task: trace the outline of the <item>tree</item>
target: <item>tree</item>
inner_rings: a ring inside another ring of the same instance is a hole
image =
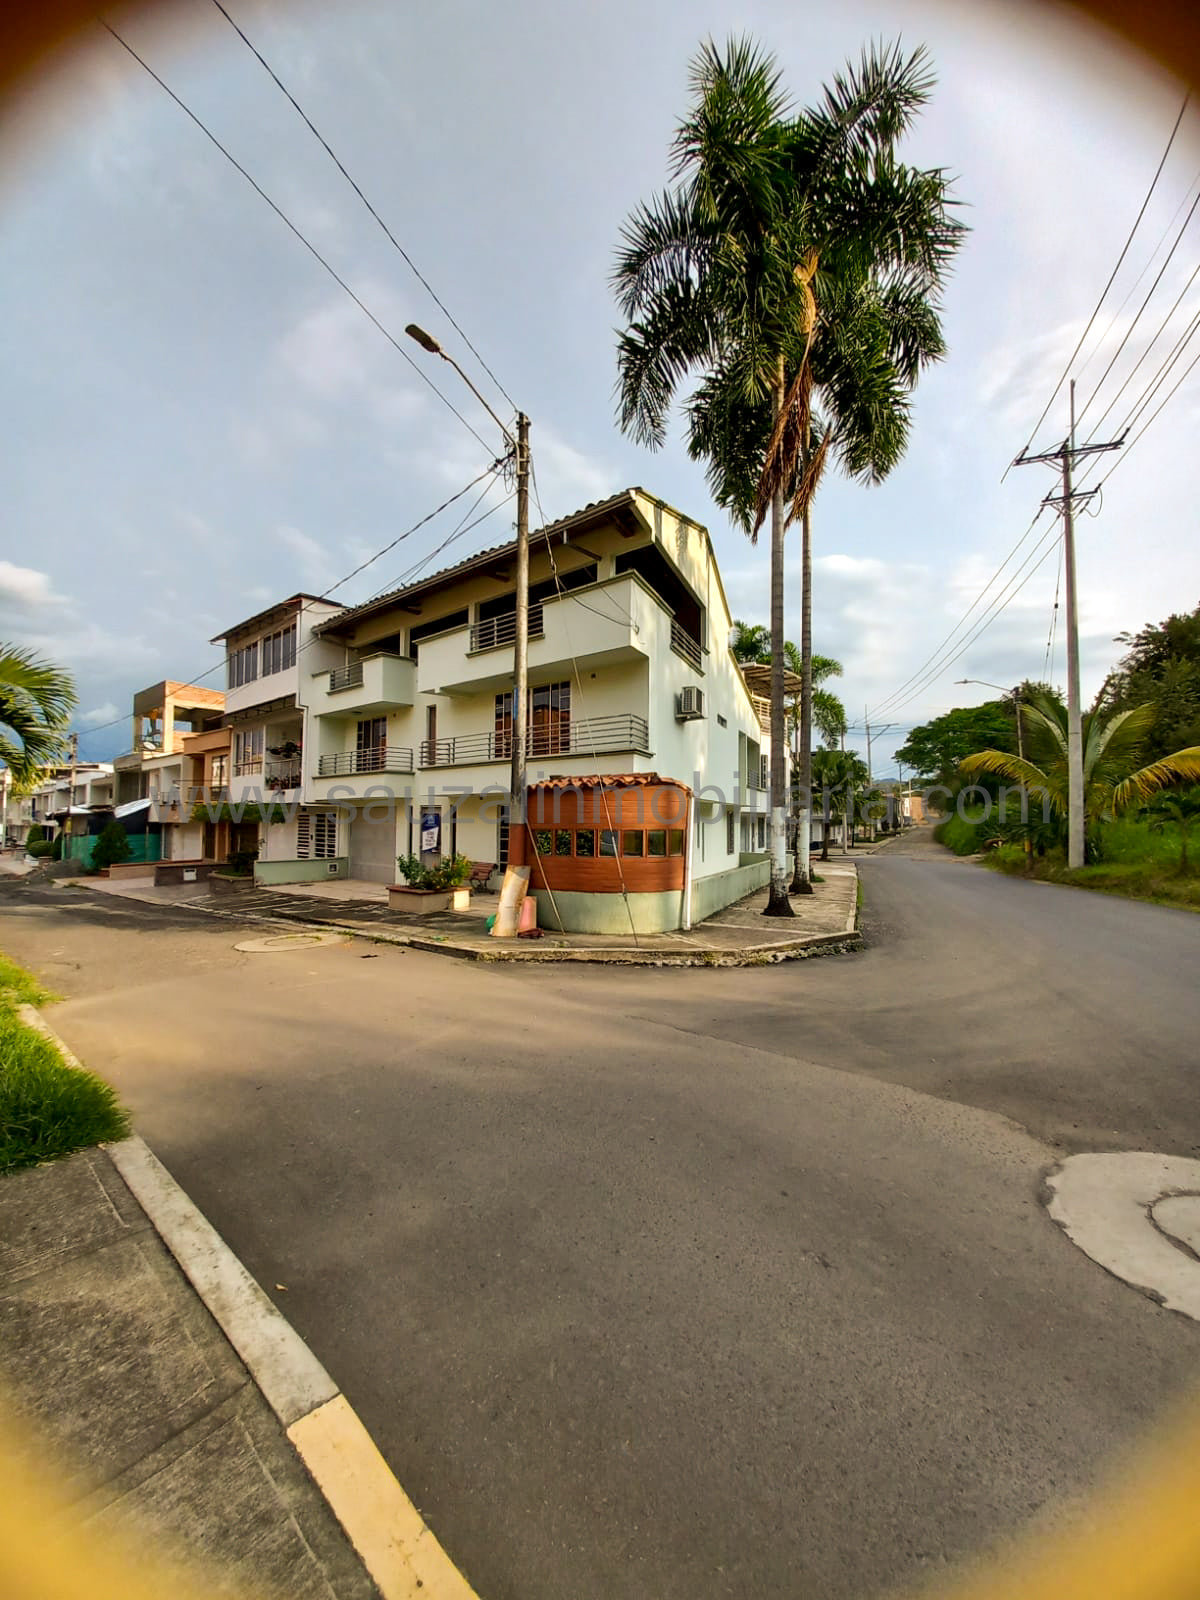
[[[1182,750],[1139,767],[1154,723],[1155,708],[1149,704],[1108,715],[1096,707],[1082,717],[1084,797],[1085,818],[1090,826],[1148,804],[1158,792],[1173,785],[1200,781],[1200,745]],[[1041,694],[1022,707],[1022,720],[1028,759],[995,749],[978,751],[961,761],[959,771],[968,778],[983,773],[1022,785],[1036,798],[1043,796],[1052,816],[1065,817],[1068,813],[1068,752],[1067,714],[1061,703]]]
[[[1148,753],[1155,756],[1200,743],[1200,605],[1193,612],[1174,614],[1161,623],[1148,625],[1136,634],[1121,634],[1116,642],[1127,646],[1127,652],[1104,686],[1103,701],[1108,710],[1119,710],[1146,703],[1155,706],[1155,715],[1147,746]]]
[[[132,852],[126,832],[116,818],[111,818],[96,839],[92,853],[92,866],[98,870],[107,868],[130,860]]]
[[[983,748],[1009,753],[1016,751],[1017,745],[1014,720],[1008,705],[1000,701],[989,701],[975,707],[955,709],[911,730],[905,743],[895,754],[895,759],[912,770],[915,777],[926,782],[951,783],[963,759]]]
[[[1189,839],[1191,830],[1200,820],[1200,788],[1191,788],[1173,793],[1160,794],[1145,810],[1151,829],[1156,832],[1163,832],[1167,826],[1173,825],[1178,829],[1180,841],[1180,858],[1178,872],[1186,876],[1191,870],[1189,858]]]
[[[770,630],[762,624],[750,624],[735,618],[731,648],[736,660],[744,664],[769,665],[771,660]],[[849,726],[843,703],[833,692],[814,686],[813,703],[813,719],[824,740],[831,745],[836,744]],[[842,675],[844,669],[841,662],[832,657],[813,655],[811,659],[812,684],[819,687],[829,678]],[[785,640],[784,651],[787,668],[797,676],[802,676],[802,653],[791,640]],[[793,735],[799,726],[801,715],[800,695],[793,695],[788,718]]]
[[[72,677],[61,669],[36,657],[32,652],[9,645],[0,645],[0,759],[11,770],[16,787],[30,786],[43,768],[59,760],[64,753],[69,719],[77,701]]]
[[[783,542],[787,522],[804,517],[831,449],[850,473],[877,482],[903,452],[908,420],[906,396],[922,363],[943,353],[930,299],[962,230],[948,215],[945,177],[906,169],[894,160],[894,146],[927,98],[932,85],[923,50],[904,60],[897,48],[865,52],[860,67],[836,78],[820,106],[793,116],[772,58],[736,39],[723,54],[709,42],[692,65],[693,106],[674,139],[676,187],[634,212],[624,230],[614,283],[627,323],[618,348],[620,426],[651,447],[662,445],[675,392],[690,372],[702,377],[688,404],[690,453],[706,462],[714,497],[753,538],[771,513],[771,888],[766,914],[790,916],[784,862],[785,795],[783,601]],[[802,628],[803,716],[811,703],[808,611]],[[813,435],[813,386],[823,384],[832,419]]]
[[[829,823],[833,820],[844,821],[842,848],[846,854],[848,832],[852,824],[849,817],[859,793],[868,780],[866,764],[854,752],[834,749],[819,749],[812,754],[814,798],[819,805],[824,819],[821,860],[828,861]]]

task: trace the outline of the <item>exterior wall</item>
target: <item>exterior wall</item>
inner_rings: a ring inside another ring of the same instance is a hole
[[[255,864],[254,881],[256,885],[275,885],[349,877],[349,859],[346,855],[334,858],[310,861],[292,860],[260,861]]]
[[[770,882],[770,858],[765,856],[747,864],[713,872],[693,880],[691,913],[693,926],[727,906],[764,887]]]
[[[545,929],[596,934],[628,935],[632,929],[640,935],[670,931],[680,927],[683,915],[681,890],[631,894],[628,898],[618,895],[539,889],[534,892],[538,908],[538,926]]]
[[[512,839],[510,860],[531,866],[531,887],[609,895],[675,893],[677,911],[685,880],[688,836],[688,797],[685,791],[669,785],[637,786],[620,788],[546,789],[531,791],[529,803],[529,828]],[[560,855],[554,852],[558,833],[572,834],[578,829],[616,831],[619,855]],[[684,852],[659,856],[624,854],[625,832],[640,835],[643,851],[648,846],[647,831],[662,831],[665,851],[672,834],[683,834]],[[550,853],[533,853],[533,844],[541,841],[552,846]]]

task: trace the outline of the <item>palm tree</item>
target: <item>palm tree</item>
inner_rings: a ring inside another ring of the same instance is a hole
[[[1088,826],[1146,805],[1157,793],[1176,784],[1200,782],[1200,746],[1189,747],[1141,767],[1137,765],[1153,730],[1157,709],[1150,703],[1108,715],[1095,707],[1082,717],[1084,808]],[[979,751],[960,762],[959,771],[968,778],[984,775],[1007,779],[1042,797],[1052,816],[1068,816],[1068,757],[1067,710],[1052,697],[1036,691],[1020,707],[1027,758],[993,750]]]
[[[32,652],[10,645],[0,645],[0,758],[12,773],[15,786],[26,787],[35,781],[41,769],[62,757],[70,715],[77,702],[72,677],[61,669],[36,657]]]
[[[813,721],[826,744],[835,745],[847,729],[848,721],[844,705],[836,695],[820,687],[828,678],[843,675],[843,665],[838,659],[814,653],[810,658],[813,689]],[[735,659],[744,664],[770,665],[771,660],[770,630],[762,624],[750,624],[735,618],[730,646]],[[790,640],[784,640],[784,652],[787,669],[799,677],[802,672],[802,651]],[[787,715],[793,735],[799,726],[801,713],[800,696],[794,695]]]
[[[821,861],[829,861],[829,822],[836,819],[843,822],[842,853],[847,854],[847,836],[850,830],[848,815],[857,796],[868,777],[865,763],[854,752],[828,748],[821,748],[813,752],[812,761],[815,792],[819,796],[824,822],[822,836]]]
[[[621,428],[652,448],[663,444],[675,391],[691,372],[702,377],[688,403],[690,452],[706,462],[714,497],[753,538],[771,512],[771,888],[766,914],[790,916],[785,869],[785,727],[782,541],[788,521],[803,516],[832,447],[850,472],[876,480],[900,457],[907,429],[905,350],[914,331],[929,347],[930,299],[961,232],[946,214],[946,185],[941,173],[917,173],[894,162],[893,147],[927,98],[931,84],[922,50],[905,60],[897,49],[866,52],[859,68],[837,78],[819,107],[793,116],[772,58],[736,39],[722,53],[710,41],[692,64],[693,111],[678,128],[674,146],[675,187],[633,213],[624,230],[613,284],[628,324],[618,343]],[[817,350],[823,350],[832,421],[814,438],[812,405]],[[803,665],[811,659],[811,642],[802,637]],[[864,427],[870,421],[873,444],[863,449]]]

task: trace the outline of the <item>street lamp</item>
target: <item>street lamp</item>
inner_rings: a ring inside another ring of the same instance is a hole
[[[1013,690],[987,681],[965,678],[955,682],[959,685],[976,684],[999,690],[1003,694],[1012,695],[1016,711],[1017,734],[1018,750],[1019,759],[1024,760],[1023,738],[1021,712],[1022,701],[1020,684]]]
[[[509,822],[509,855],[492,933],[494,937],[514,937],[519,933],[522,904],[528,890],[531,866],[515,866],[512,860],[514,840],[521,839],[523,855],[528,855],[526,833],[527,652],[528,644],[529,538],[528,516],[529,466],[529,418],[523,413],[517,413],[515,438],[457,362],[445,351],[437,339],[414,323],[404,331],[424,349],[449,363],[497,425],[513,452],[515,460],[517,515],[517,574],[514,655],[514,677]]]

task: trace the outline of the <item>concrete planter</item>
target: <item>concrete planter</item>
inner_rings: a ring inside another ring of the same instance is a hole
[[[247,892],[255,887],[252,875],[234,875],[214,873],[207,880],[210,892],[218,896],[232,896]]]
[[[456,891],[451,891],[420,889],[396,885],[388,885],[389,909],[407,915],[425,915],[451,909]]]

